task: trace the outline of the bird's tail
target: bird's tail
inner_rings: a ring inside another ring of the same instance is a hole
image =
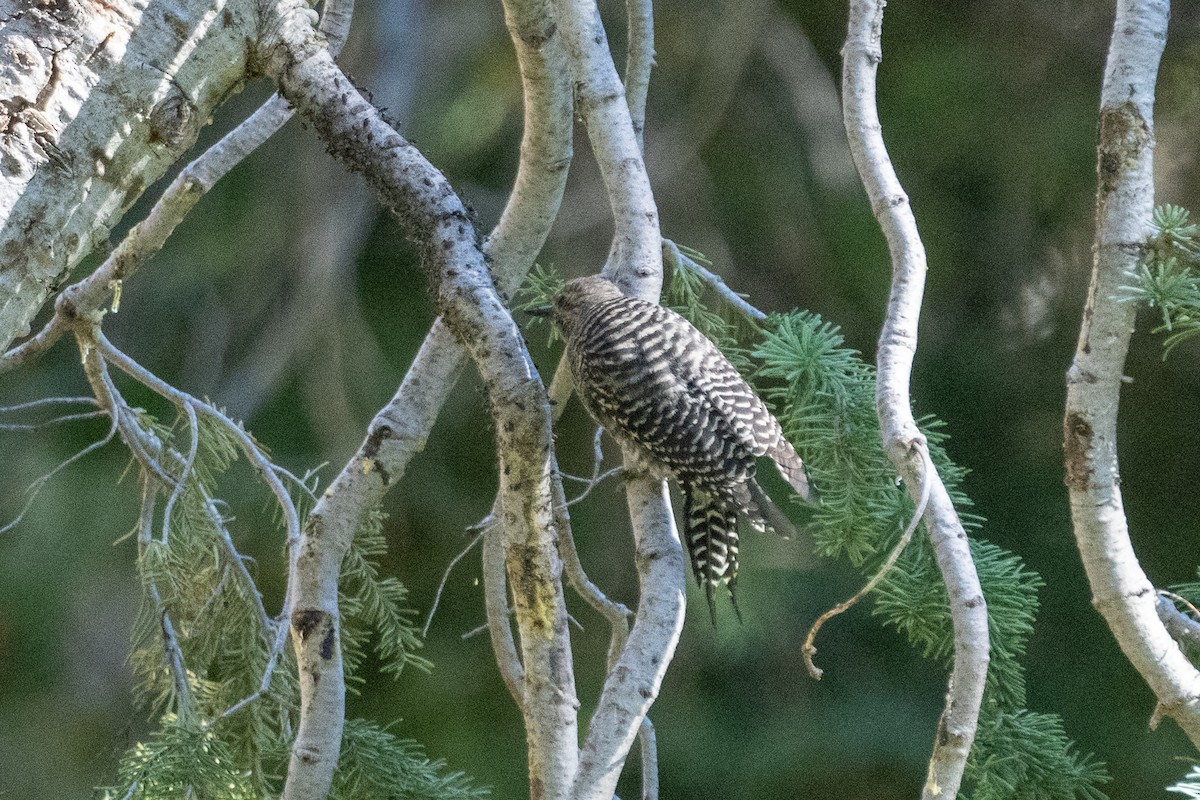
[[[714,595],[717,587],[723,582],[727,585],[731,601],[740,622],[741,619],[735,594],[738,562],[738,550],[739,538],[737,525],[738,507],[728,499],[693,486],[683,486],[684,501],[685,539],[693,571],[698,584],[704,588],[712,620],[716,624],[715,600]]]
[[[776,465],[781,475],[792,487],[803,500],[808,501],[812,499],[812,492],[807,473],[799,456],[789,441],[781,435],[773,446],[766,454]]]

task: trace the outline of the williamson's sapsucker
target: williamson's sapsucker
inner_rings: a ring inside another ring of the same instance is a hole
[[[800,457],[783,435],[779,422],[716,345],[679,314],[656,304],[623,295],[614,283],[596,276],[569,280],[557,295],[549,312],[566,341],[568,361],[577,394],[591,415],[622,444],[633,448],[645,463],[638,467],[678,481],[683,497],[684,538],[697,582],[703,586],[715,621],[714,589],[723,582],[727,584],[735,610],[739,539],[737,525],[739,514],[759,531],[788,524],[755,482],[756,459],[768,456],[802,499],[809,499],[809,483]]]

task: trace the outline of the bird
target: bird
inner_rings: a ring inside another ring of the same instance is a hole
[[[576,392],[586,410],[616,440],[637,455],[636,469],[660,478],[673,478],[682,490],[684,538],[696,583],[704,589],[711,617],[716,624],[715,589],[725,583],[736,615],[741,619],[736,597],[740,515],[756,530],[789,531],[788,519],[768,498],[755,479],[757,460],[766,455],[800,498],[808,501],[813,496],[804,464],[768,407],[716,345],[683,316],[661,305],[624,295],[615,283],[598,275],[566,281],[549,306],[537,310],[538,316],[550,316],[566,343],[566,356]]]

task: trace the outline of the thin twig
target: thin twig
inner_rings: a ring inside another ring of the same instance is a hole
[[[188,458],[164,444],[155,433],[143,428],[111,380],[99,351],[90,350],[85,359],[85,372],[97,390],[99,402],[114,417],[114,429],[121,430],[123,438],[140,465],[165,486],[178,487],[180,483],[170,468],[162,463],[165,457],[180,473]],[[225,551],[229,562],[238,574],[248,595],[252,599],[265,637],[278,626],[266,611],[261,592],[246,566],[247,557],[238,551],[218,506],[222,501],[211,496],[205,486],[198,485],[201,506]],[[280,640],[277,633],[274,641]]]
[[[36,334],[19,345],[12,347],[0,357],[0,374],[27,364],[39,357],[57,342],[68,329],[65,323],[56,315]]]
[[[90,405],[94,407],[99,407],[99,402],[92,396],[53,396],[33,400],[13,405],[0,407],[0,413],[8,413],[39,408],[46,405]]]
[[[1157,606],[1158,615],[1172,638],[1181,643],[1185,642],[1194,648],[1200,649],[1200,615],[1200,611],[1190,602],[1176,594],[1160,590]],[[1174,602],[1182,603],[1189,608],[1193,616],[1188,616],[1175,607]]]
[[[442,594],[451,572],[458,562],[468,554],[474,547],[478,545],[486,534],[486,529],[473,537],[470,541],[448,564],[444,571],[435,593],[425,624],[422,629],[421,636],[426,637],[439,603]]]
[[[176,711],[181,720],[186,721],[189,715],[190,693],[186,667],[178,637],[168,611],[154,580],[149,579],[148,590],[159,617],[162,634],[164,654],[175,685]],[[147,473],[143,473],[143,487],[139,523],[138,546],[142,553],[152,545],[154,510],[158,490],[153,478]]]
[[[105,436],[81,449],[46,473],[34,480],[26,490],[28,496],[24,505],[15,518],[0,528],[0,535],[8,532],[20,523],[47,482],[62,470],[109,443],[117,432],[117,417],[114,415],[109,429]]]
[[[589,479],[585,479],[586,485],[583,491],[564,503],[568,507],[572,506],[587,498],[594,489],[609,478],[620,475],[626,472],[625,466],[617,466],[610,469],[601,474]]]
[[[184,403],[182,407],[188,419],[190,436],[188,452],[185,457],[174,486],[164,507],[161,540],[164,545],[168,542],[172,514],[175,504],[189,481],[198,451],[200,434],[195,408],[189,403]]]
[[[294,544],[299,540],[300,526],[298,514],[295,505],[270,460],[242,426],[236,423],[212,405],[175,388],[151,373],[113,345],[98,328],[93,331],[95,345],[105,359],[134,379],[180,408],[190,407],[219,423],[231,434],[250,463],[255,466],[274,496],[284,516],[289,544]]]
[[[104,411],[93,411],[59,416],[37,423],[0,423],[0,431],[34,431],[73,421],[92,419],[107,416]]]
[[[922,488],[919,501],[909,522],[897,543],[890,552],[881,566],[864,585],[851,597],[823,613],[812,625],[805,639],[802,651],[806,667],[810,675],[817,680],[821,679],[823,671],[814,664],[813,660],[816,650],[814,643],[817,634],[824,623],[850,609],[865,596],[875,589],[891,570],[910,542],[922,519],[929,499],[931,482],[928,476],[932,474],[934,467],[929,457],[927,448],[923,448],[926,464],[922,477]]]

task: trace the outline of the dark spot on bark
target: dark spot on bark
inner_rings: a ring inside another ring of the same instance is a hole
[[[326,618],[326,614],[322,611],[317,609],[304,609],[293,612],[292,621],[292,625],[300,636],[302,641],[308,638],[322,622]]]
[[[976,595],[965,602],[964,604],[966,608],[971,609],[978,607],[984,603],[984,599],[981,595]]]
[[[523,32],[520,34],[523,42],[527,45],[533,48],[539,48],[549,39],[554,36],[557,31],[557,25],[551,22],[546,28],[544,32],[538,31]]]
[[[224,10],[222,17],[222,22],[224,27],[227,28],[232,27],[234,22],[234,18],[232,14],[229,10]]]
[[[1101,195],[1106,195],[1114,190],[1126,170],[1136,165],[1144,148],[1151,143],[1150,128],[1136,106],[1128,101],[1114,108],[1102,109],[1100,121],[1100,138],[1098,162],[1098,173]]]
[[[1064,426],[1065,483],[1069,488],[1082,491],[1088,488],[1092,475],[1088,459],[1088,453],[1092,444],[1093,430],[1090,422],[1077,412],[1072,412],[1065,417]]]
[[[392,437],[394,434],[393,430],[387,425],[381,425],[370,433],[363,447],[363,458],[376,458],[383,441]]]
[[[335,634],[334,626],[331,625],[321,643],[320,652],[321,658],[327,661],[332,659],[334,654]]]

